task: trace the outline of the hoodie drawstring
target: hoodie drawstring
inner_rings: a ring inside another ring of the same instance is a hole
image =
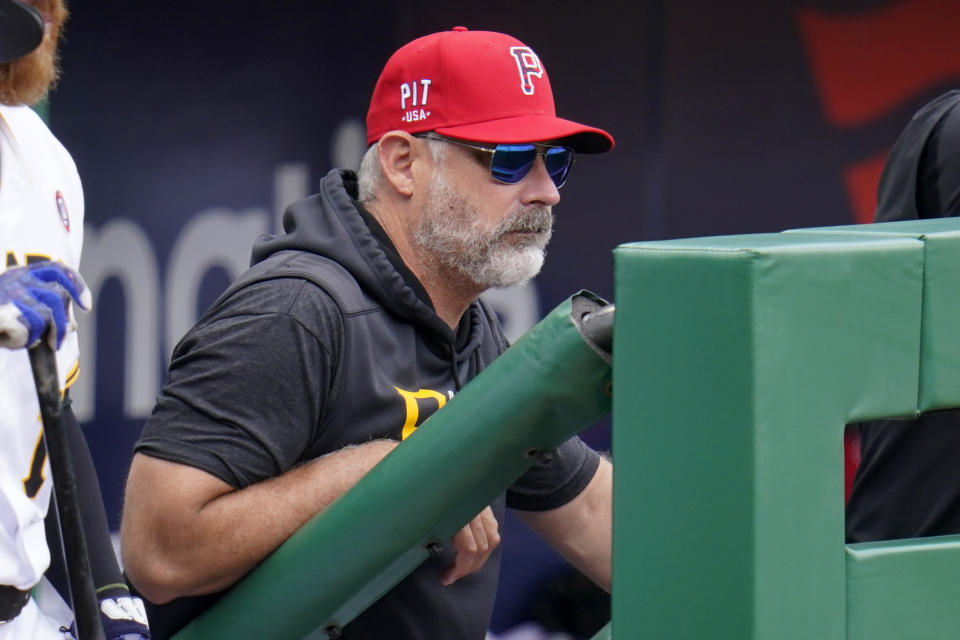
[[[463,388],[463,383],[459,373],[459,369],[456,356],[455,344],[451,343],[447,346],[449,346],[450,361],[455,385],[455,392],[459,392]]]

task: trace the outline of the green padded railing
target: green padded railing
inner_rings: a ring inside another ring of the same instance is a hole
[[[176,635],[176,640],[204,640],[252,638],[299,639],[320,628],[312,637],[339,636],[340,629],[427,558],[430,544],[447,544],[452,536],[532,465],[542,450],[555,446],[609,412],[611,371],[608,362],[582,337],[576,324],[584,313],[598,309],[597,298],[583,292],[559,306],[402,443],[353,488],[310,521],[210,609]]]
[[[960,621],[955,604],[960,591],[960,538],[844,546],[842,432],[848,422],[960,405],[960,300],[960,221],[951,219],[624,245],[616,250],[616,300],[614,406],[615,484],[613,626],[618,637],[631,639],[796,640],[910,640],[957,637]]]

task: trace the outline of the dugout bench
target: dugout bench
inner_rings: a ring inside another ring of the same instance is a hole
[[[627,244],[615,250],[617,308],[613,373],[613,439],[615,451],[613,627],[619,640],[903,640],[956,638],[960,624],[960,536],[844,546],[843,430],[845,423],[960,406],[960,219],[939,220],[799,230],[780,233]],[[609,365],[572,330],[568,300],[452,400],[352,490],[310,522],[216,605],[177,635],[177,640],[253,637],[300,638],[336,637],[340,628],[425,558],[433,544],[452,534],[525,469],[537,452],[590,423],[609,408]],[[392,536],[370,536],[388,518]],[[417,501],[410,501],[409,486],[418,486]],[[612,638],[610,624],[595,639]],[[533,390],[516,391],[518,379]]]

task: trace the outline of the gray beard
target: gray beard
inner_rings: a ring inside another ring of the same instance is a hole
[[[502,288],[525,283],[539,273],[545,258],[545,249],[552,234],[553,216],[550,207],[540,207],[512,212],[500,223],[492,228],[482,222],[476,207],[460,194],[451,189],[443,176],[438,173],[431,184],[425,211],[413,234],[415,244],[432,266],[456,270],[483,289],[494,287]],[[514,232],[526,232],[532,235],[520,237],[509,235]]]

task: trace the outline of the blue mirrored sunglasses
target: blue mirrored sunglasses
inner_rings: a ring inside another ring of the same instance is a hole
[[[486,145],[476,144],[457,139],[445,137],[431,132],[416,135],[423,138],[443,141],[476,150],[489,155],[489,168],[491,175],[496,181],[507,184],[517,184],[525,178],[532,168],[537,157],[542,155],[547,172],[557,188],[562,187],[568,176],[574,160],[574,152],[571,148],[535,143],[523,143]]]

